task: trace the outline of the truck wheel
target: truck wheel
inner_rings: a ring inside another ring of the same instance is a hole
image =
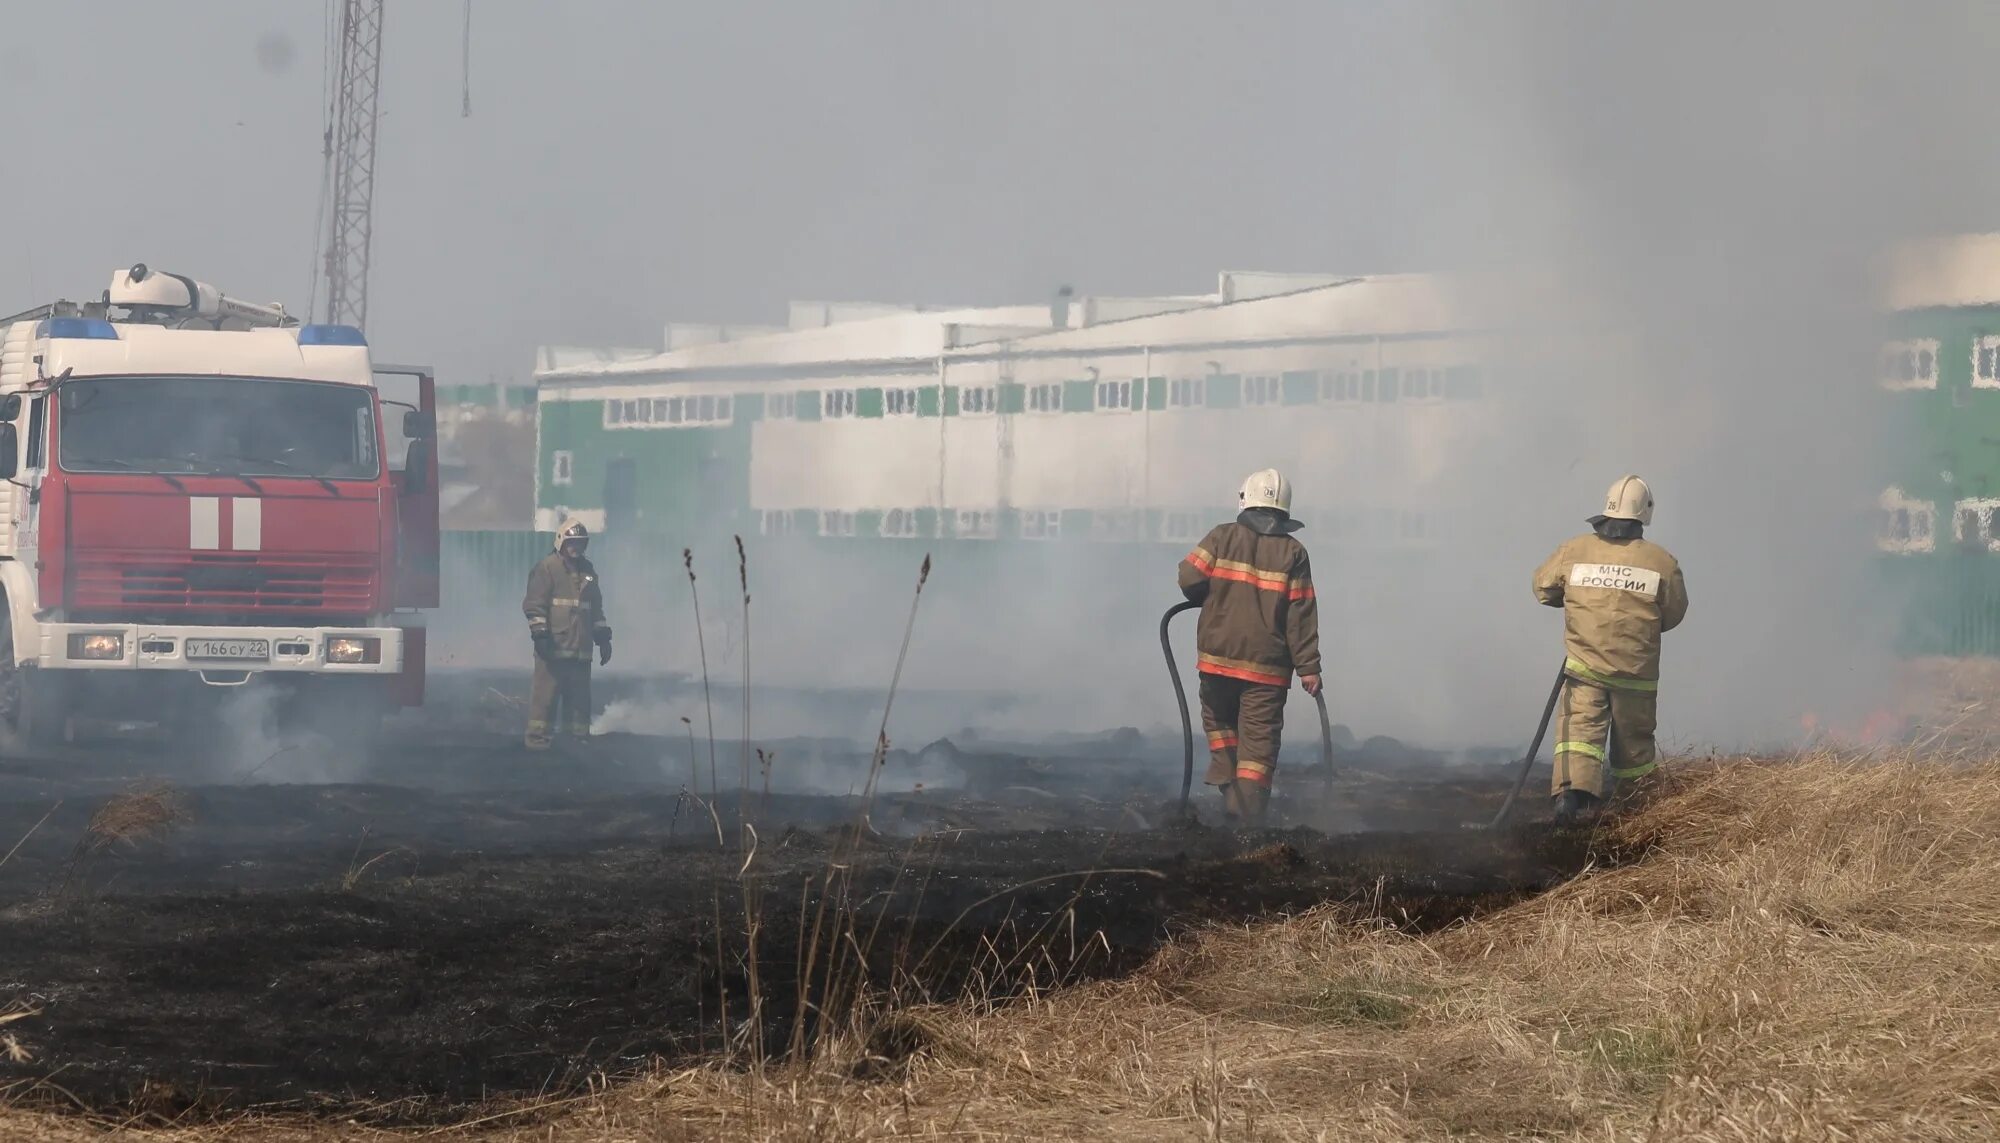
[[[35,667],[20,665],[16,659],[11,615],[0,602],[0,736],[12,751],[22,752],[46,749],[66,740],[68,718],[62,702],[60,681]]]

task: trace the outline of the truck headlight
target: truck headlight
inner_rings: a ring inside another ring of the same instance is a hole
[[[68,636],[68,657],[73,660],[110,660],[123,658],[123,635],[110,633],[72,634]]]
[[[326,642],[326,658],[329,663],[344,664],[380,663],[380,640],[375,638],[357,637],[333,637]]]

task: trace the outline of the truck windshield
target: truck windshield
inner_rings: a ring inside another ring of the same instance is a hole
[[[63,470],[75,472],[134,472],[370,479],[380,473],[372,391],[357,386],[322,382],[206,376],[128,377],[72,379],[58,386],[57,457]]]

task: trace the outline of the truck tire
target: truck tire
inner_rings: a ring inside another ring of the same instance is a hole
[[[60,680],[34,667],[19,665],[16,660],[11,613],[0,600],[0,744],[13,753],[32,753],[46,750],[66,740],[68,721],[62,698]]]

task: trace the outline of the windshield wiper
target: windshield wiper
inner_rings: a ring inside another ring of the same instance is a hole
[[[253,456],[242,454],[226,454],[232,459],[253,464],[269,464],[280,468],[289,473],[309,477],[317,482],[334,497],[341,497],[338,486],[323,475],[299,473],[296,466],[282,459],[273,457]],[[248,477],[238,476],[248,483]],[[252,483],[253,488],[259,487]]]
[[[144,471],[135,463],[116,458],[94,457],[73,459],[71,463],[90,466],[109,466],[119,470],[137,472]],[[149,474],[158,476],[179,491],[187,491],[185,485],[171,474],[160,471],[154,471]],[[162,461],[172,458],[143,458],[155,461]]]

